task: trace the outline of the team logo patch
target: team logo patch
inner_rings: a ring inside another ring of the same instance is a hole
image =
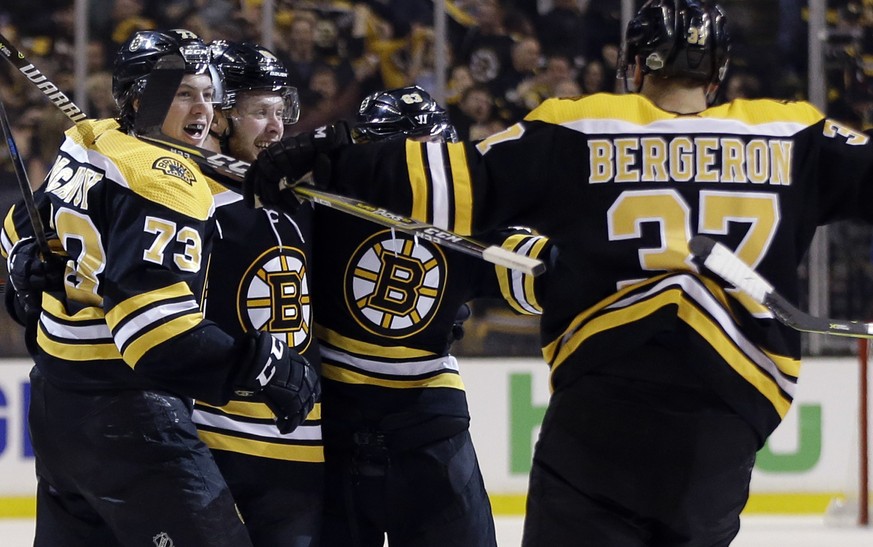
[[[159,157],[153,164],[152,168],[159,170],[170,176],[180,179],[190,185],[194,185],[195,177],[192,171],[183,163],[177,159],[169,157]]]
[[[434,317],[442,297],[446,274],[446,259],[439,248],[421,240],[417,241],[411,236],[386,230],[373,235],[359,247],[349,262],[345,275],[345,302],[352,316],[364,329],[377,335],[392,338],[403,338],[413,335],[426,327]]]
[[[307,348],[311,340],[312,307],[306,260],[301,251],[295,248],[285,247],[274,247],[256,258],[242,278],[237,295],[237,307],[240,323],[245,330],[254,329],[268,331],[300,352]]]

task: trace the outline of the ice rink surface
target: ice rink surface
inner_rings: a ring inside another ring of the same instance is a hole
[[[873,547],[873,527],[861,528],[852,526],[840,527],[825,526],[822,517],[768,516],[750,516],[743,519],[741,530],[731,547],[771,547],[782,545],[793,547]],[[0,519],[0,543],[4,547],[28,547],[32,545],[34,524],[33,520]],[[498,517],[496,521],[497,525],[498,543],[500,547],[519,547],[523,520],[519,517]]]

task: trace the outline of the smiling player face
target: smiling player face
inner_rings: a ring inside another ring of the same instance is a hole
[[[213,117],[213,100],[214,88],[209,75],[185,75],[182,80],[162,125],[162,132],[168,136],[195,146],[202,146],[207,136]]]
[[[230,113],[230,117],[234,120],[234,130],[231,135],[229,143],[229,148],[232,155],[245,161],[254,161],[260,151],[272,143],[281,139],[284,132],[283,115],[286,105],[282,96],[277,93],[269,91],[249,91],[240,94],[237,103]]]

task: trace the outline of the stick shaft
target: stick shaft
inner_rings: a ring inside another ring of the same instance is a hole
[[[26,77],[56,106],[73,122],[77,123],[87,117],[81,109],[77,106],[53,83],[26,59],[24,55],[4,36],[0,33],[0,54],[4,57]]]
[[[10,153],[18,184],[33,232],[43,258],[47,258],[51,252],[40,215],[34,199],[33,193],[23,160],[20,155],[12,133],[12,129],[6,111],[2,96],[0,96],[0,124]]]

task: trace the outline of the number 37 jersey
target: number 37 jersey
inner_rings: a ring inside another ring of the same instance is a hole
[[[329,187],[406,212],[420,206],[436,177],[451,178],[445,214],[475,232],[506,225],[526,225],[545,235],[559,249],[558,262],[546,275],[542,318],[543,350],[556,389],[593,369],[604,366],[639,347],[667,348],[672,361],[687,364],[687,375],[699,375],[735,409],[764,434],[776,427],[791,403],[799,371],[800,337],[734,292],[720,286],[693,262],[687,243],[694,234],[706,234],[726,245],[773,283],[777,291],[797,301],[797,268],[819,225],[845,218],[873,221],[873,145],[867,135],[826,118],[809,103],[741,99],[688,116],[664,111],[640,95],[595,94],[581,99],[548,99],[519,123],[478,143],[452,143],[440,148],[413,142],[349,146],[335,154]]]

